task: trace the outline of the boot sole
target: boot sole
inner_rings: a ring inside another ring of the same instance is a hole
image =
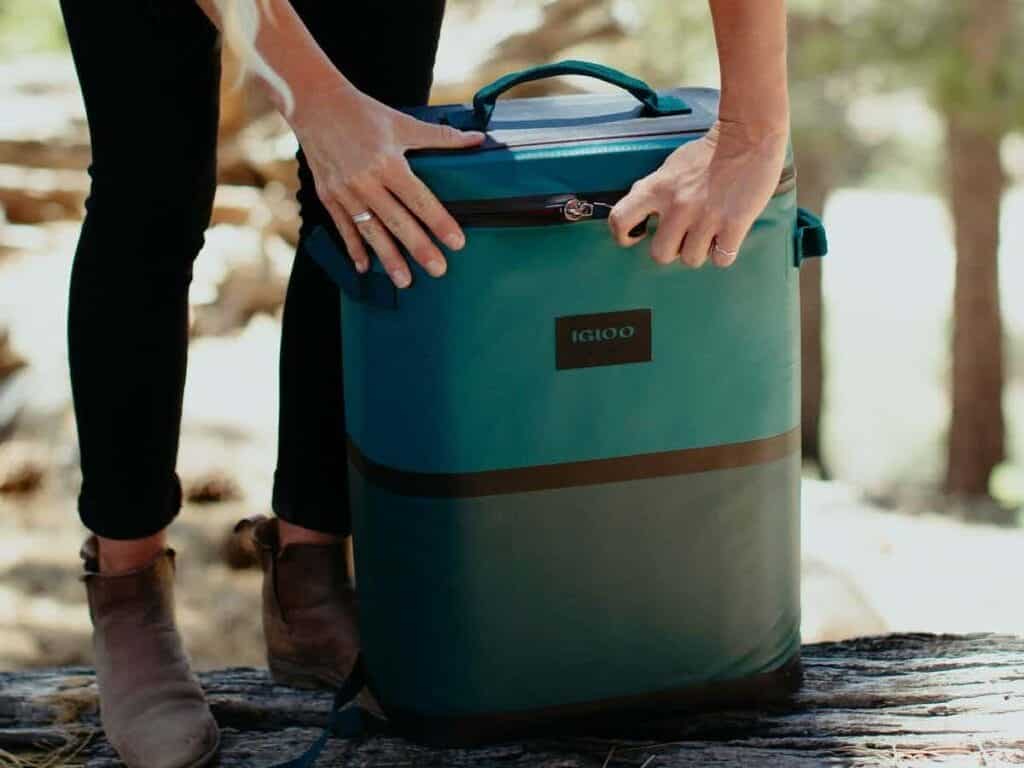
[[[221,735],[218,727],[216,739],[212,747],[205,753],[194,761],[182,767],[184,768],[204,768],[213,762],[219,753],[221,745]]]
[[[268,659],[268,666],[272,680],[277,684],[288,687],[305,690],[335,690],[345,682],[345,678],[340,678],[334,671],[321,668],[312,668],[282,659]]]
[[[217,739],[211,750],[194,762],[185,767],[187,768],[203,768],[213,762],[219,751],[221,742],[219,732]]]

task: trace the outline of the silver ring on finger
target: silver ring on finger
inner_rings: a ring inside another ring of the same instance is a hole
[[[728,259],[735,259],[738,255],[738,251],[729,251],[721,247],[718,243],[717,238],[712,243],[710,254],[711,257],[719,256]]]
[[[351,217],[353,222],[357,224],[361,224],[366,223],[372,221],[375,217],[373,213],[367,210],[360,213],[356,214]]]

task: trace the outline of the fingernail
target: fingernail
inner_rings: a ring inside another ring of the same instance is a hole
[[[396,269],[391,272],[390,275],[394,283],[398,288],[403,289],[407,287],[411,284],[411,276],[407,271],[400,269]]]
[[[356,265],[357,271],[362,274],[364,274],[368,271],[369,265],[365,262],[358,262]]]
[[[442,260],[432,260],[426,264],[426,270],[431,276],[436,278],[444,275],[446,271],[446,263]]]
[[[463,248],[465,244],[465,238],[463,234],[459,233],[452,233],[444,239],[447,246],[454,250],[459,250]]]

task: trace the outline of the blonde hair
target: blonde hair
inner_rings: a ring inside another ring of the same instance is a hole
[[[248,70],[265,81],[282,98],[284,115],[290,115],[294,107],[294,98],[290,87],[272,68],[256,48],[256,40],[261,22],[261,16],[272,23],[274,19],[270,0],[213,0],[221,17],[222,31],[226,43],[238,56],[243,65],[239,72],[236,86],[240,84]]]

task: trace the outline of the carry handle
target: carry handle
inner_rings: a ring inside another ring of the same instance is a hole
[[[520,84],[563,75],[579,75],[592,77],[617,86],[628,91],[644,105],[644,114],[648,116],[662,116],[691,113],[692,109],[684,100],[669,94],[659,94],[645,82],[610,67],[590,62],[575,60],[565,60],[560,62],[543,65],[508,74],[481,88],[474,96],[473,109],[448,113],[445,118],[449,124],[462,130],[485,130],[489,124],[499,95]]]
[[[797,212],[797,218],[794,230],[794,265],[798,268],[805,259],[824,257],[828,252],[828,243],[826,231],[822,221],[818,216],[806,209],[800,207]]]

